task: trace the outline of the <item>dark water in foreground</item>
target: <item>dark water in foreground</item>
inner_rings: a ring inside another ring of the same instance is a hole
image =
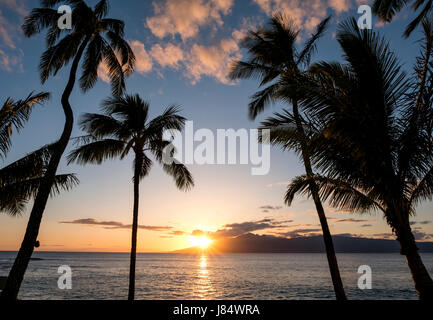
[[[325,254],[231,254],[208,256],[197,256],[177,254],[138,254],[136,281],[136,299],[322,299],[330,299],[334,298]],[[31,260],[20,294],[20,299],[123,299],[127,298],[129,254],[119,253],[50,253],[38,252],[33,256],[42,260]],[[349,299],[417,299],[407,265],[403,257],[397,254],[339,254],[338,257],[343,280]],[[72,290],[59,290],[57,283],[59,276],[57,272],[60,265],[69,265],[72,270]],[[372,290],[359,290],[357,283],[360,276],[357,272],[360,265],[369,265],[372,270]],[[6,276],[16,254],[9,252],[0,252],[0,276]],[[433,254],[423,254],[423,259],[429,271],[433,276]]]

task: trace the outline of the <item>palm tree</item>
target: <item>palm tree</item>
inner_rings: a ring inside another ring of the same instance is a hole
[[[120,20],[105,18],[109,8],[108,0],[100,0],[92,9],[83,0],[41,0],[42,7],[33,9],[30,15],[26,17],[22,28],[25,36],[32,37],[47,28],[46,41],[47,49],[42,55],[39,67],[42,84],[52,75],[56,75],[58,71],[72,60],[68,81],[61,98],[61,102],[65,116],[65,125],[60,139],[55,143],[53,152],[35,198],[24,238],[1,295],[5,299],[16,299],[38,235],[41,221],[55,178],[59,163],[69,141],[73,127],[73,111],[69,102],[69,98],[75,85],[78,67],[83,54],[82,74],[79,80],[80,87],[84,92],[92,88],[98,79],[97,68],[102,62],[106,63],[111,81],[113,94],[121,94],[125,86],[124,80],[125,76],[131,74],[133,70],[135,59],[133,52],[127,42],[123,39],[124,31],[124,23]],[[60,3],[69,4],[72,8],[72,30],[58,28],[58,20],[61,16],[54,7]],[[120,56],[120,62],[116,55]]]
[[[36,193],[40,185],[41,179],[49,161],[52,148],[46,146],[0,169],[0,211],[13,216],[21,215],[27,203]],[[33,107],[38,104],[42,104],[49,99],[49,93],[43,92],[35,94],[31,93],[24,99],[16,101],[8,97],[0,109],[0,158],[4,159],[9,151],[11,144],[11,136],[14,130],[19,131],[28,120]],[[78,182],[74,175],[58,175],[55,180],[52,192],[53,195],[57,193],[62,189],[67,190]]]
[[[375,0],[373,6],[373,12],[384,22],[390,22],[399,11],[405,7],[409,5],[410,2],[413,2],[412,9],[416,11],[422,8],[419,13],[417,17],[408,25],[404,33],[405,38],[410,36],[410,35],[420,23],[432,13],[433,5],[433,1],[429,0],[416,0],[411,1],[403,0]]]
[[[99,164],[106,159],[118,158],[123,159],[133,150],[134,156],[134,196],[133,215],[128,300],[134,300],[135,288],[135,276],[139,199],[139,183],[149,172],[153,163],[147,154],[150,153],[159,162],[166,173],[173,177],[178,188],[182,190],[187,190],[193,186],[193,179],[187,168],[182,164],[175,161],[166,161],[167,157],[172,157],[174,150],[171,142],[163,139],[164,130],[182,130],[186,119],[178,114],[179,109],[175,106],[170,106],[159,116],[152,120],[148,119],[150,106],[137,95],[126,95],[122,97],[113,97],[103,101],[101,108],[102,114],[84,114],[80,122],[81,127],[88,135],[77,139],[79,147],[68,155],[68,163],[75,162],[80,164],[95,163]]]
[[[433,199],[433,78],[430,66],[433,53],[433,23],[424,19],[422,23],[424,36],[421,54],[417,59],[413,76],[408,77],[385,41],[372,31],[358,29],[355,18],[340,25],[336,38],[344,52],[345,64],[321,62],[311,67],[310,82],[307,90],[299,89],[302,105],[322,126],[312,141],[313,161],[324,174],[313,176],[301,176],[294,179],[287,190],[286,199],[290,203],[296,193],[309,194],[309,185],[312,180],[318,185],[322,199],[329,200],[331,206],[351,212],[381,211],[400,244],[401,252],[405,257],[420,299],[433,299],[433,282],[420,256],[410,224],[410,216],[414,215],[419,202]]]
[[[298,106],[298,96],[290,94],[283,96],[277,94],[284,86],[284,78],[296,78],[300,74],[304,72],[303,68],[308,67],[312,55],[316,49],[317,40],[324,34],[330,18],[324,19],[317,27],[315,32],[306,42],[301,51],[297,51],[296,44],[299,33],[291,21],[282,15],[275,15],[270,21],[268,26],[255,31],[250,31],[241,44],[247,49],[251,56],[248,60],[234,62],[230,74],[231,79],[239,79],[258,78],[263,89],[253,95],[249,107],[249,115],[253,119],[271,103],[279,99],[287,102],[291,105],[297,133],[301,138],[301,153],[303,163],[308,176],[314,175],[311,163],[309,150],[302,122],[303,118]],[[340,275],[332,239],[323,206],[318,193],[318,188],[312,180],[310,187],[322,228],[328,262],[335,293],[338,300],[345,300],[346,296]]]

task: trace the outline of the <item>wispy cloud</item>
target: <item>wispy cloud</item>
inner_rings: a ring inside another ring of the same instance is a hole
[[[22,73],[23,69],[22,61],[23,55],[22,50],[18,48],[16,43],[18,39],[19,29],[19,25],[9,21],[9,19],[5,17],[3,9],[11,10],[18,14],[21,17],[28,13],[23,1],[9,0],[0,0],[0,68],[8,72],[18,71]]]
[[[288,186],[290,183],[290,181],[280,181],[282,182],[277,182],[269,184],[266,186],[269,188],[277,186]]]
[[[0,6],[6,7],[7,8],[15,12],[21,16],[23,16],[27,15],[29,11],[28,10],[26,5],[26,1],[22,0],[0,0]]]
[[[291,231],[281,232],[275,233],[275,235],[291,238],[304,237],[309,236],[320,235],[322,230],[319,228],[298,228],[300,229],[289,230]]]
[[[107,229],[131,229],[132,225],[116,221],[103,221],[91,218],[82,218],[84,219],[79,219],[71,221],[60,221],[59,224],[73,224],[80,225],[101,226]],[[140,229],[152,231],[167,231],[173,228],[169,226],[155,226],[139,225],[138,228]]]
[[[19,56],[15,54],[11,54],[7,53],[1,49],[0,50],[0,68],[6,71],[11,72],[15,70],[22,71],[23,69],[21,56]]]
[[[357,219],[353,218],[343,219],[329,217],[328,220],[336,220],[333,222],[338,223],[363,223],[376,221],[377,220],[365,219]]]
[[[426,221],[413,221],[409,223],[412,225],[418,225],[416,224],[425,225],[430,224],[433,222],[429,220],[424,220]]]

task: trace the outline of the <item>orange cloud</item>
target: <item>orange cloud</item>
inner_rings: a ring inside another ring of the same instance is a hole
[[[203,75],[213,77],[225,84],[230,84],[231,82],[227,77],[231,62],[235,59],[240,59],[241,57],[238,44],[234,39],[227,38],[220,41],[218,44],[210,46],[204,46],[197,44],[193,45],[190,53],[189,60],[186,65],[186,70],[185,74],[187,78],[191,79],[192,84],[197,83]]]
[[[138,72],[143,74],[148,72],[152,70],[152,61],[150,56],[146,50],[144,46],[144,44],[139,41],[132,41],[131,40],[130,45],[135,55],[136,59],[136,63],[135,70]]]
[[[253,0],[264,12],[270,16],[278,12],[281,12],[289,16],[297,26],[301,27],[307,31],[312,31],[320,21],[327,16],[327,9],[330,8],[334,10],[337,14],[348,11],[352,2],[351,0],[307,0],[309,1],[301,0]]]
[[[227,15],[230,11],[233,5],[233,0],[167,0],[161,5],[154,2],[154,10],[156,15],[147,19],[146,23],[154,35],[159,38],[163,38],[168,35],[174,35],[179,34],[183,40],[194,37],[198,34],[200,27],[214,23],[220,26],[223,25],[222,15]]]
[[[157,44],[152,47],[150,53],[151,57],[162,67],[170,67],[175,69],[179,68],[179,64],[184,58],[184,53],[180,46],[176,46],[170,43],[163,46]]]

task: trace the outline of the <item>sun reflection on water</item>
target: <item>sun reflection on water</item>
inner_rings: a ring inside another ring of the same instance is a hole
[[[194,289],[195,293],[198,298],[203,300],[210,299],[214,291],[209,275],[208,261],[209,259],[207,255],[204,254],[200,256],[198,263],[197,281]]]

